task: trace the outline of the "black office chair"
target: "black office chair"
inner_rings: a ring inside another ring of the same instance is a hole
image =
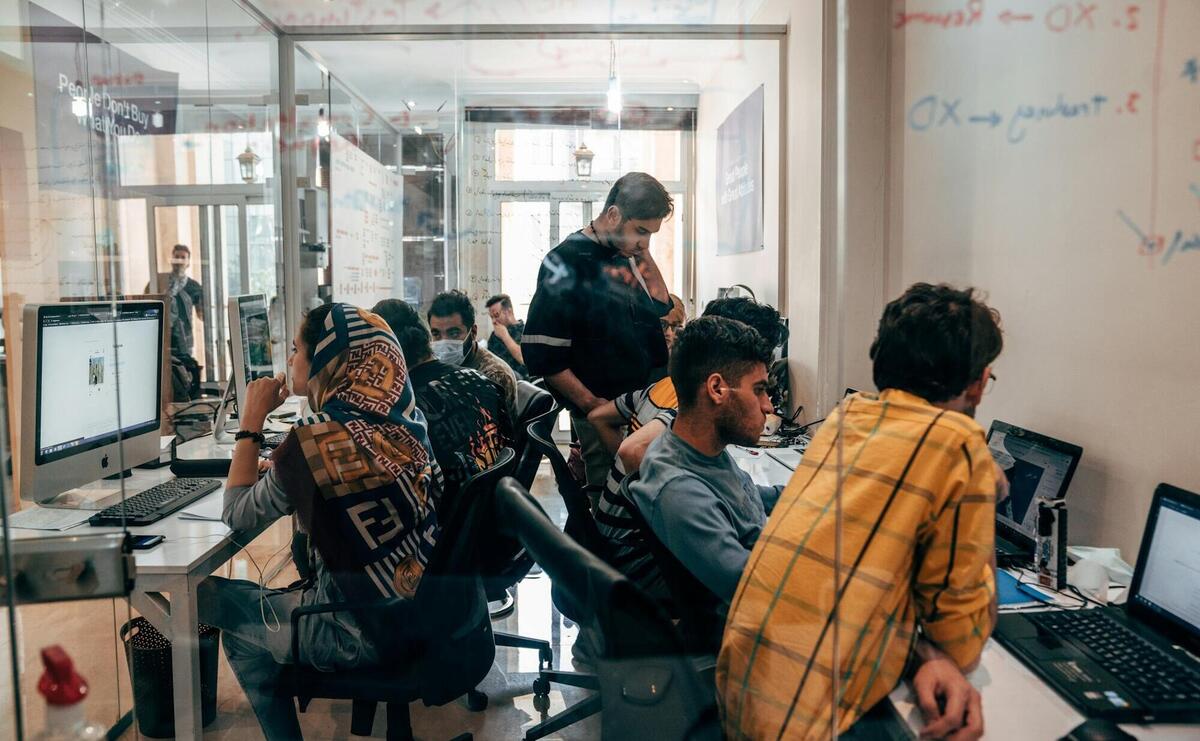
[[[323,672],[297,662],[288,666],[289,686],[303,713],[313,698],[352,699],[351,734],[359,736],[370,736],[378,702],[387,703],[387,739],[412,739],[409,703],[420,698],[427,706],[443,705],[465,694],[471,710],[483,710],[488,698],[474,689],[492,667],[495,650],[479,567],[476,547],[487,534],[491,495],[498,481],[512,471],[515,459],[512,449],[503,449],[492,467],[468,479],[461,488],[462,498],[452,522],[443,523],[440,537],[413,600],[390,599],[305,606],[292,611],[292,656],[299,657],[300,620],[309,615],[349,610],[370,620],[412,626],[412,639],[388,654],[380,665],[336,672]]]
[[[551,431],[561,409],[549,392],[527,381],[517,381],[517,418],[514,422],[514,446],[517,462],[513,476],[527,488],[531,488],[541,462],[542,456],[541,452],[529,444],[528,429],[530,424],[547,425]]]
[[[597,662],[599,697],[603,707],[602,738],[628,738],[633,731],[637,737],[666,741],[721,738],[711,675],[698,671],[671,622],[651,598],[589,551],[557,529],[531,495],[512,478],[505,478],[496,489],[494,516],[500,527],[518,538],[577,609],[580,622],[598,627],[604,638],[605,650]]]
[[[528,431],[531,426],[540,429],[548,424],[551,428],[560,408],[548,392],[526,381],[518,381],[517,394],[518,419],[516,425],[516,460],[513,475],[527,487],[531,486],[540,465],[542,453],[530,444]],[[501,606],[490,613],[493,618],[502,618],[512,611],[515,602],[510,590],[528,574],[534,564],[516,541],[510,538],[496,538],[486,546],[487,554],[483,559],[485,591],[490,602],[500,602]],[[539,651],[539,667],[550,668],[553,662],[553,649],[548,641],[501,631],[494,631],[495,646],[501,647],[533,649]]]
[[[609,563],[608,543],[598,530],[592,515],[590,503],[586,493],[571,474],[565,459],[551,438],[552,427],[531,425],[528,431],[531,444],[550,462],[558,490],[567,511],[567,518],[564,528],[565,534],[602,561]],[[560,713],[541,722],[527,731],[526,741],[534,741],[599,712],[601,705],[600,694],[583,699]],[[586,689],[599,690],[599,677],[594,673],[560,670],[544,667],[534,685],[535,698],[547,698],[552,682]],[[552,599],[562,614],[578,624],[584,624],[582,610],[556,583],[552,589]]]
[[[694,576],[661,541],[645,519],[640,510],[630,502],[626,502],[629,515],[638,534],[649,550],[670,595],[670,604],[662,605],[667,614],[678,621],[677,625],[689,653],[695,655],[717,655],[724,628],[724,615],[720,598]],[[638,480],[640,473],[629,473],[622,485],[622,497],[626,484]]]

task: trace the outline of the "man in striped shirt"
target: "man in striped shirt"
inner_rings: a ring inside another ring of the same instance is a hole
[[[858,394],[848,397],[817,433],[751,553],[730,608],[717,668],[717,686],[727,738],[825,738],[835,724],[839,732],[862,733],[855,725],[917,664],[914,684],[927,721],[926,735],[976,739],[983,729],[978,693],[963,687],[961,673],[974,667],[995,623],[994,526],[997,472],[973,413],[992,376],[991,365],[1003,347],[998,315],[967,290],[918,283],[886,307],[870,352],[878,395]]]

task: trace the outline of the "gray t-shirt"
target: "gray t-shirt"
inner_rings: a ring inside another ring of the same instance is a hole
[[[755,485],[748,474],[738,467],[725,450],[715,457],[705,456],[679,438],[672,430],[667,430],[649,446],[640,467],[641,478],[627,486],[633,502],[663,545],[702,583],[727,604],[731,602],[748,557],[783,487],[762,487]]]

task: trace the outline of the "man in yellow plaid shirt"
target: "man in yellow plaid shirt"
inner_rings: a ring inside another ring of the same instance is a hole
[[[889,694],[911,666],[922,665],[914,682],[932,734],[975,739],[983,729],[977,692],[948,694],[937,673],[974,668],[995,622],[994,525],[997,472],[973,413],[993,376],[990,367],[1003,346],[998,315],[967,290],[918,283],[886,307],[870,351],[878,393],[849,396],[814,437],[750,556],[729,611],[716,676],[727,739],[829,738],[832,723],[843,733]],[[841,493],[840,555],[837,559],[836,496]],[[938,707],[937,694],[947,701],[944,710]]]

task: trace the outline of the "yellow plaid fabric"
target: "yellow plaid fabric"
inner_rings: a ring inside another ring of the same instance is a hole
[[[843,492],[839,589],[834,588],[839,413],[832,414],[812,441],[751,554],[729,612],[716,674],[726,736],[731,739],[828,738],[832,716],[835,635],[839,694],[838,731],[844,731],[901,680],[919,625],[926,636],[963,666],[975,661],[993,628],[990,607],[994,591],[993,558],[996,469],[978,423],[964,415],[935,408],[917,396],[890,389],[877,397],[860,393],[847,400],[842,437]]]

